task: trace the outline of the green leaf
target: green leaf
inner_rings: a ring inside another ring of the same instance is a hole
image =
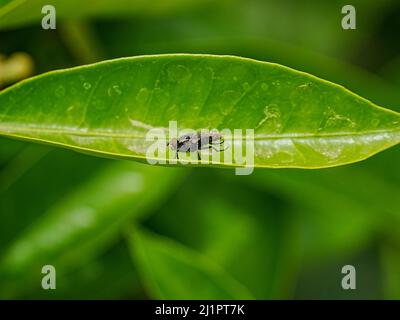
[[[20,83],[0,93],[0,135],[47,143],[110,157],[145,161],[146,149],[155,142],[144,139],[149,128],[168,128],[170,119],[177,121],[179,130],[189,128],[197,130],[204,129],[254,129],[255,167],[276,167],[321,168],[341,165],[363,160],[400,142],[400,115],[393,111],[383,109],[337,85],[280,65],[229,56],[189,55],[161,55],[119,59],[77,68],[52,72]],[[234,158],[233,162],[213,161],[212,166],[241,166]],[[233,145],[245,142],[235,134]]]
[[[2,138],[0,140],[0,166],[2,167],[6,165],[11,159],[15,157],[20,153],[21,153],[25,146],[25,144],[18,141],[13,141],[8,139]]]
[[[204,0],[157,0],[153,1],[150,7],[147,0],[116,0],[112,1],[106,0],[96,0],[95,6],[91,1],[63,0],[52,0],[51,2],[44,0],[4,0],[0,2],[0,29],[5,29],[19,26],[40,21],[46,15],[42,13],[42,8],[46,5],[52,5],[56,8],[57,19],[62,18],[69,18],[67,19],[90,17],[105,17],[126,16],[134,14],[156,14],[178,10],[186,7],[204,2]]]
[[[400,299],[400,274],[399,276],[400,262],[399,247],[398,243],[394,244],[383,245],[381,251],[381,260],[383,272],[384,280],[384,293],[386,299]]]
[[[221,174],[216,176],[216,171],[193,170],[188,178],[180,188],[168,202],[146,221],[146,224],[164,235],[177,240],[187,246],[207,256],[210,260],[219,265],[238,281],[245,286],[256,299],[286,299],[292,297],[296,277],[299,267],[299,257],[303,253],[296,228],[298,219],[282,204],[276,205],[276,199],[272,198],[267,194],[257,192],[252,188],[242,184],[242,180],[234,179],[232,174],[226,173],[227,177]],[[174,207],[174,218],[172,222],[170,206]],[[190,205],[188,209],[188,203],[182,199],[190,199]],[[202,195],[194,198],[193,195]]]
[[[24,146],[23,150],[11,159],[0,173],[0,252],[4,252],[9,245],[23,234],[27,229],[38,221],[44,218],[45,213],[62,201],[70,194],[76,191],[96,174],[101,174],[110,160],[86,156],[61,149],[54,149],[38,145],[21,143],[20,141],[15,141]],[[43,154],[47,148],[50,152]]]
[[[153,234],[147,231],[131,229],[128,232],[128,239],[131,246],[132,256],[139,270],[142,274],[143,279],[147,288],[154,298],[163,299],[249,299],[252,297],[245,288],[234,280],[228,275],[222,269],[200,254],[170,239]]]
[[[61,266],[57,266],[57,283],[62,285],[57,286],[57,290],[44,290],[39,286],[29,288],[22,286],[24,290],[23,294],[19,295],[17,299],[80,299],[84,300],[91,299],[125,299],[140,298],[143,294],[137,272],[133,267],[129,252],[125,242],[122,241],[103,254],[73,270],[65,274],[60,273]],[[37,283],[40,283],[43,274],[37,273]],[[29,289],[33,290],[30,293]]]
[[[119,162],[104,169],[94,178],[85,183],[57,203],[34,222],[3,251],[0,258],[1,287],[11,286],[9,293],[29,285],[38,275],[37,271],[44,265],[50,262],[64,270],[80,265],[97,254],[114,241],[118,234],[122,225],[128,220],[141,218],[154,207],[162,203],[162,199],[179,179],[177,171],[158,167],[143,166],[135,163]],[[17,287],[22,281],[25,286]],[[161,174],[163,179],[158,179]]]
[[[353,168],[338,168],[321,171],[289,170],[256,172],[247,180],[250,185],[258,186],[271,193],[283,198],[295,208],[298,227],[301,231],[304,248],[304,262],[310,264],[332,257],[343,256],[351,252],[355,252],[368,242],[382,225],[380,222],[388,216],[379,207],[380,199],[375,199],[375,204],[364,198],[358,199],[360,195],[357,186],[363,182],[364,187],[372,185],[371,189],[374,190],[374,185],[367,179],[360,180],[358,169]],[[393,205],[388,201],[388,206]],[[378,181],[372,179],[373,183]],[[347,186],[342,185],[347,182]]]

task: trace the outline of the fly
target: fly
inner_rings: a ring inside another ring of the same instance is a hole
[[[198,160],[201,160],[200,154],[199,150],[212,149],[218,152],[221,152],[227,150],[223,148],[224,139],[223,136],[219,133],[215,131],[212,131],[208,133],[203,133],[195,132],[197,133],[183,135],[177,139],[173,138],[168,144],[172,151],[176,151],[176,158],[179,159],[178,152],[197,152]]]

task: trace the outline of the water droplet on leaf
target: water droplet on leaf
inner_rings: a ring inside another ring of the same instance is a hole
[[[249,90],[251,87],[249,83],[247,82],[245,82],[245,84],[244,82],[242,86],[244,90]]]
[[[148,99],[149,95],[149,91],[146,87],[140,89],[136,96],[136,100],[141,103],[146,103]]]
[[[188,81],[191,77],[191,73],[188,69],[188,68],[182,65],[179,65],[173,64],[168,67],[167,71],[169,79],[174,82],[182,83]]]
[[[91,84],[89,82],[85,82],[84,81],[83,86],[85,90],[89,90],[91,88]]]
[[[119,85],[114,85],[110,87],[107,92],[110,97],[115,96],[121,95],[122,93],[122,91]]]
[[[61,98],[65,96],[66,92],[66,90],[64,86],[61,85],[57,87],[55,91],[55,95],[59,98]]]

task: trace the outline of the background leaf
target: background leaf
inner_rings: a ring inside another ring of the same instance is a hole
[[[148,6],[148,3],[144,0],[119,0],[112,2],[105,0],[96,1],[96,6],[89,1],[84,2],[74,1],[55,0],[50,3],[56,8],[57,17],[70,19],[77,18],[100,16],[105,17],[125,16],[139,13],[150,14],[159,14],[168,11],[180,10],[183,8],[204,2],[197,0],[166,0],[168,1],[159,0],[155,1],[152,6]],[[32,23],[39,20],[45,16],[42,12],[42,7],[49,4],[46,0],[7,0],[0,3],[0,29],[10,28]]]
[[[271,299],[288,298],[293,294],[297,272],[303,255],[303,248],[297,226],[298,221],[291,208],[279,202],[279,199],[254,188],[244,188],[234,180],[232,171],[216,176],[213,183],[205,188],[205,183],[214,177],[212,170],[200,169],[191,172],[177,191],[157,213],[147,218],[143,223],[146,227],[169,238],[175,239],[187,246],[201,253],[224,268],[229,274],[246,286],[253,296],[257,299]],[[172,224],[170,207],[175,209]],[[189,208],[184,199],[192,199]]]
[[[103,170],[101,174],[90,180],[63,200],[52,207],[36,221],[25,229],[22,235],[11,242],[0,258],[0,271],[3,282],[3,289],[12,292],[17,290],[19,284],[24,283],[28,286],[38,281],[41,275],[38,270],[50,260],[57,266],[60,274],[89,260],[104,250],[107,245],[114,242],[122,225],[129,219],[138,219],[156,205],[155,199],[161,200],[174,183],[178,181],[175,170],[163,173],[164,179],[156,184],[154,179],[166,169],[156,172],[142,165],[121,162],[111,166]]]
[[[396,299],[396,300],[400,299],[400,277],[398,271],[400,267],[400,258],[399,251],[398,242],[394,245],[388,245],[382,248],[381,255],[383,270],[385,273],[384,279],[385,283],[385,297],[388,299]]]
[[[129,296],[137,296],[142,298],[146,297],[141,286],[139,276],[131,261],[129,252],[124,242],[119,241],[103,253],[88,261],[84,261],[77,267],[69,270],[63,269],[64,273],[57,274],[57,290],[45,290],[37,286],[27,289],[23,292],[19,292],[18,299],[123,299]]]
[[[199,254],[169,239],[139,230],[128,229],[129,234],[128,239],[132,249],[132,256],[142,274],[146,286],[152,294],[154,298],[163,299],[250,299],[251,297],[247,290],[229,276],[218,266]]]

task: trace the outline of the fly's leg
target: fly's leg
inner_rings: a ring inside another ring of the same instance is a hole
[[[224,151],[228,149],[228,146],[226,146],[226,147],[221,149],[217,149],[215,146],[211,145],[209,145],[209,149],[212,149],[218,152],[220,152]]]
[[[198,148],[203,150],[206,149],[211,149],[212,147],[215,151],[214,146],[217,145],[219,146],[222,145],[224,141],[216,143],[211,144],[213,143],[211,143],[202,145]],[[226,149],[226,148],[222,150],[221,151],[227,150]]]

